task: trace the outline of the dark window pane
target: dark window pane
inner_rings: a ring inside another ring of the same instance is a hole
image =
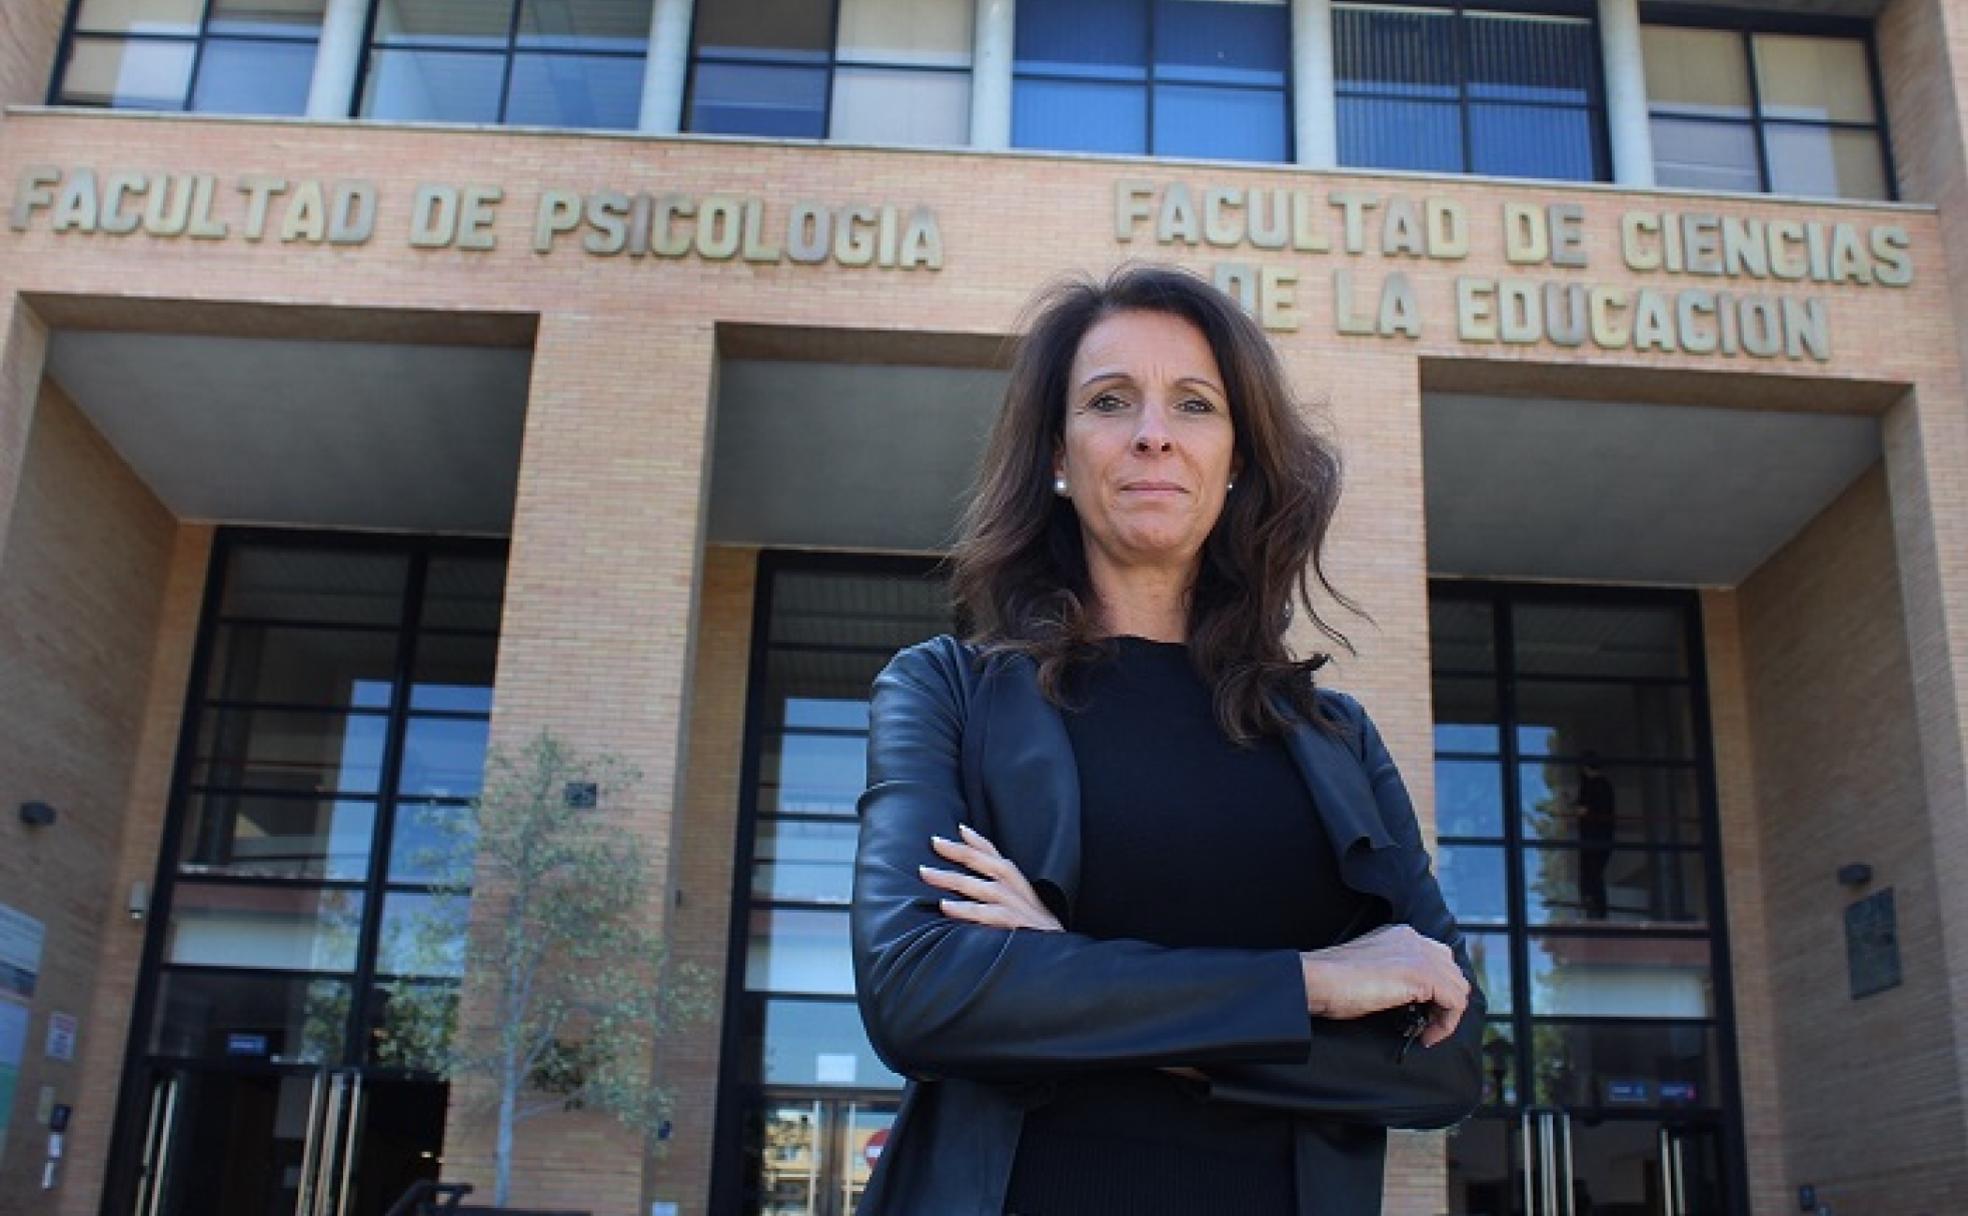
[[[1508,1019],[1492,1019],[1485,1022],[1482,1046],[1483,1104],[1490,1106],[1514,1105],[1518,1100],[1514,1025]]]
[[[447,0],[392,0],[377,6],[375,20],[375,39],[379,42],[425,40],[467,45],[505,45],[509,40],[514,0],[477,0],[462,4]]]
[[[1287,116],[1283,90],[1208,87],[1199,85],[1157,85],[1155,89],[1153,149],[1156,155],[1278,162],[1286,160]]]
[[[471,882],[476,833],[471,809],[467,806],[408,800],[397,805],[391,838],[388,878],[390,882],[462,885]]]
[[[1638,604],[1518,604],[1512,612],[1516,667],[1520,672],[1581,675],[1685,678],[1688,674],[1684,614],[1678,607]]]
[[[759,801],[761,813],[820,814],[853,817],[857,800],[866,786],[866,742],[865,736],[817,733],[792,729],[784,733],[769,735],[762,742],[759,770]]]
[[[756,836],[752,893],[755,899],[766,900],[847,904],[851,892],[852,872],[858,826],[853,823],[823,823],[761,819]]]
[[[1506,924],[1508,919],[1508,896],[1504,850],[1501,846],[1477,845],[1443,845],[1434,856],[1434,870],[1451,913],[1463,924]]]
[[[699,62],[695,70],[691,94],[689,129],[696,132],[818,139],[825,135],[827,100],[827,74],[826,69],[769,65]]]
[[[1449,1211],[1474,1216],[1497,1216],[1514,1211],[1516,1188],[1521,1169],[1516,1148],[1517,1126],[1511,1119],[1475,1117],[1460,1124],[1447,1133],[1446,1161]],[[1493,1083],[1486,1072],[1486,1095]]]
[[[644,67],[643,57],[515,53],[505,120],[506,124],[591,129],[634,129],[638,122]]]
[[[1533,924],[1600,923],[1686,927],[1706,923],[1708,908],[1700,854],[1696,852],[1616,848],[1609,843],[1528,849],[1524,858],[1528,922]]]
[[[78,31],[131,32],[150,34],[197,34],[205,0],[80,0],[76,13],[75,27]]]
[[[650,35],[652,0],[522,0],[516,39],[520,46],[579,50],[625,52],[640,57],[645,55]]]
[[[370,1062],[381,1067],[434,1071],[443,1063],[455,1030],[459,988],[450,983],[395,981],[380,983],[372,990],[372,1036],[368,1045]]]
[[[1460,109],[1453,103],[1342,96],[1337,99],[1338,155],[1340,164],[1347,167],[1449,172],[1460,172],[1463,166]]]
[[[239,886],[180,881],[173,890],[164,956],[171,963],[297,971],[351,971],[354,967],[364,897],[357,891],[306,886]]]
[[[317,794],[336,793],[373,793],[379,790],[386,717],[379,714],[350,714],[252,709],[207,709],[200,729],[190,781],[197,785]]]
[[[504,55],[464,52],[376,49],[371,52],[361,113],[368,118],[492,124],[498,121],[499,98],[507,61]]]
[[[1538,1023],[1532,1028],[1533,1062],[1536,1079],[1534,1100],[1540,1104],[1598,1107],[1717,1107],[1721,1103],[1714,1030],[1700,1025],[1620,1026]]]
[[[1486,103],[1470,103],[1471,172],[1487,174],[1561,180],[1591,181],[1596,175],[1597,114],[1590,110]]]
[[[1656,177],[1658,185],[1713,191],[1757,192],[1763,189],[1753,126],[1748,123],[1655,117],[1651,121]]]
[[[1146,152],[1146,93],[1142,85],[1063,81],[1030,78],[1017,80],[1014,88],[1013,139],[1014,146],[1069,151],[1140,153]]]
[[[846,910],[754,909],[751,914],[745,973],[746,990],[755,992],[811,993],[852,996],[854,986]]]
[[[1049,0],[1019,7],[1015,29],[1015,67],[1016,71],[1076,75],[1119,75],[1138,79],[1145,75],[1148,52],[1148,12],[1145,0]]]
[[[1437,751],[1491,753],[1499,751],[1501,740],[1496,682],[1489,678],[1436,677],[1433,682],[1434,718],[1434,745]]]
[[[397,634],[387,631],[359,631],[252,624],[223,624],[215,634],[207,696],[217,699],[320,706],[326,708],[388,708],[394,682]]]
[[[452,892],[434,894],[395,891],[385,894],[378,946],[377,968],[380,974],[404,977],[461,977],[464,969],[465,932],[470,910],[470,897]]]
[[[78,35],[71,40],[60,96],[62,103],[136,109],[179,109],[184,105],[197,43],[156,40],[132,41]]]
[[[1713,984],[1710,969],[1710,944],[1706,938],[1651,938],[1627,935],[1592,936],[1531,933],[1528,948],[1533,1015],[1648,1018],[1703,1018],[1713,1016]]]
[[[695,6],[694,46],[700,51],[750,52],[765,50],[791,51],[823,56],[833,48],[833,5],[806,0],[721,0]]]
[[[1435,764],[1437,834],[1446,836],[1502,837],[1504,830],[1504,805],[1501,766],[1494,761],[1438,760]]]
[[[1289,10],[1285,3],[1242,0],[1156,0],[1154,18],[1155,73],[1158,79],[1208,83],[1284,86],[1288,72],[1290,43]]]
[[[323,20],[326,0],[279,0],[269,3],[264,0],[213,0],[206,23],[206,32],[216,34],[255,35],[271,37],[317,36]]]
[[[1604,773],[1612,788],[1614,840],[1621,843],[1684,845],[1700,843],[1703,833],[1701,806],[1693,766],[1609,766]],[[1572,841],[1578,839],[1582,816],[1576,806],[1582,786],[1582,772],[1574,762],[1538,762],[1519,765],[1519,793],[1525,838],[1533,840]]]
[[[1804,196],[1883,200],[1890,197],[1879,136],[1876,131],[1773,123],[1764,127],[1772,192]]]
[[[496,636],[424,634],[418,638],[410,706],[415,709],[489,713],[492,707],[494,672],[498,641]]]
[[[1505,933],[1474,930],[1465,933],[1465,944],[1491,1015],[1507,1015],[1513,1010],[1514,1000],[1509,940]]]
[[[1560,683],[1521,677],[1517,684],[1518,744],[1524,755],[1577,755],[1593,750],[1604,756],[1692,759],[1693,737],[1690,693],[1688,687],[1616,683]]]
[[[1439,597],[1430,601],[1430,639],[1432,664],[1438,670],[1494,671],[1495,667],[1495,649],[1492,607],[1484,601]]]
[[[401,554],[371,554],[341,550],[243,545],[231,550],[220,611],[228,616],[328,623],[399,625],[409,560]]]
[[[921,576],[879,576],[801,571],[776,575],[773,584],[773,616],[770,640],[774,643],[806,643],[821,646],[865,648],[887,652],[872,656],[851,656],[858,664],[845,678],[860,684],[851,694],[865,700],[870,680],[895,650],[952,628],[947,586],[941,579]],[[832,691],[803,682],[798,691],[803,695],[848,695],[846,691]]]
[[[317,47],[313,41],[269,41],[210,39],[205,45],[190,106],[192,111],[226,113],[274,115],[304,115]]]
[[[1440,11],[1401,11],[1385,8],[1356,8],[1336,4],[1333,9],[1335,74],[1337,87],[1343,92],[1455,101],[1459,97],[1452,14]]]
[[[858,1010],[853,1001],[777,1000],[747,1000],[744,1014],[746,1046],[743,1081],[750,1084],[785,1085],[825,1085],[900,1089],[903,1080],[882,1065],[869,1044]]]
[[[376,804],[371,800],[252,796],[219,791],[190,796],[180,861],[181,874],[216,874],[357,880],[366,879],[375,826]]]
[[[236,1058],[245,1055],[285,1062],[337,1063],[341,1060],[349,1010],[349,986],[345,981],[281,976],[252,977],[165,970],[162,977],[149,1047],[154,1054],[177,1057]]]
[[[505,558],[432,557],[426,568],[424,599],[420,621],[421,626],[496,631],[500,628],[506,567]]]
[[[477,795],[482,785],[489,725],[486,720],[412,718],[407,726],[398,791],[407,796],[455,797],[466,798]]]
[[[1469,15],[1464,26],[1470,66],[1469,97],[1479,99],[1588,105],[1597,101],[1597,54],[1595,29],[1590,21],[1522,16]]]

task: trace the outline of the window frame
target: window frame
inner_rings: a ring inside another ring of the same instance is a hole
[[[422,36],[378,44],[376,26],[382,0],[369,0],[364,20],[360,56],[347,107],[347,117],[368,122],[448,122],[452,120],[378,117],[361,112],[377,51],[430,51],[486,57],[499,56],[503,61],[496,114],[491,125],[507,126],[514,66],[521,54],[532,56],[632,59],[647,63],[651,43],[646,33],[638,52],[571,47],[541,46],[522,47],[519,42],[520,21],[528,0],[506,0],[511,6],[504,42],[500,47],[469,45],[464,37],[453,35]],[[620,128],[569,126],[549,126],[541,129],[580,131],[624,130]]]
[[[1132,0],[1139,7],[1144,25],[1144,63],[1139,78],[1121,75],[1119,70],[1063,73],[1022,69],[1014,46],[1012,68],[1012,102],[1014,114],[1020,81],[1096,82],[1140,87],[1143,93],[1142,153],[1108,153],[1044,147],[1017,143],[1015,131],[1009,146],[1029,151],[1079,155],[1124,155],[1174,159],[1196,159],[1158,151],[1155,146],[1157,85],[1198,85],[1204,82],[1180,79],[1163,79],[1158,73],[1155,9],[1158,0]],[[1296,81],[1290,44],[1292,26],[1289,1],[1277,6],[1285,11],[1287,50],[1282,86],[1231,81],[1211,81],[1203,86],[1260,95],[1278,94],[1283,106],[1283,156],[1278,161],[1233,159],[1228,162],[1240,165],[1295,164],[1297,160],[1296,124],[1294,120]]]
[[[973,78],[976,69],[975,6],[981,0],[966,0],[973,20],[968,62],[962,65],[921,63],[907,64],[858,56],[843,56],[840,49],[842,0],[829,0],[829,42],[823,56],[793,61],[759,50],[749,53],[701,55],[697,43],[698,23],[703,7],[693,4],[687,47],[688,62],[678,127],[682,133],[723,137],[828,142],[835,141],[836,84],[839,69],[938,73]],[[824,99],[819,136],[774,136],[750,133],[700,131],[691,121],[697,97],[699,70],[703,62],[751,67],[777,68],[796,67],[824,72]],[[870,140],[871,146],[921,148],[970,147],[969,122],[960,144],[875,144]]]
[[[85,0],[69,0],[45,93],[45,105],[117,111],[121,109],[153,113],[222,113],[226,111],[197,111],[191,105],[204,64],[204,52],[209,42],[306,44],[314,47],[317,60],[327,8],[324,2],[323,22],[312,26],[310,35],[212,33],[210,27],[214,0],[202,0],[197,33],[187,34],[143,32],[109,33],[78,30],[79,11]],[[71,55],[78,42],[110,42],[191,45],[192,57],[182,96],[175,107],[123,107],[62,99]],[[306,99],[299,115],[273,116],[306,117]]]
[[[1613,178],[1604,53],[1596,5],[1558,0],[1333,0],[1333,9],[1406,9],[1445,12],[1452,17],[1451,41],[1456,77],[1455,86],[1461,168],[1453,170],[1398,170],[1340,163],[1340,167],[1367,172],[1417,172],[1529,182],[1611,182]],[[1498,103],[1470,96],[1471,56],[1466,24],[1471,13],[1527,17],[1561,18],[1583,23],[1590,30],[1592,97],[1586,104],[1518,99]],[[1585,112],[1592,138],[1593,177],[1586,179],[1524,177],[1480,172],[1474,168],[1473,107],[1499,105],[1536,108],[1565,112]],[[1343,100],[1351,98],[1378,99],[1381,95],[1346,87],[1339,68],[1338,38],[1334,36],[1334,114]]]
[[[1814,201],[1827,197],[1858,203],[1902,201],[1873,22],[1862,19],[1670,6],[1650,2],[1640,6],[1640,27],[1659,26],[1735,33],[1744,59],[1751,113],[1745,118],[1657,109],[1653,97],[1646,99],[1649,125],[1656,117],[1747,129],[1753,137],[1761,195],[1808,198]],[[1754,45],[1758,34],[1811,36],[1854,40],[1861,43],[1868,71],[1868,92],[1876,117],[1870,124],[1846,120],[1820,120],[1765,116]],[[1768,127],[1808,130],[1872,132],[1878,139],[1886,198],[1875,200],[1830,196],[1795,196],[1774,192],[1766,133]],[[1704,190],[1708,193],[1736,195],[1740,192]]]

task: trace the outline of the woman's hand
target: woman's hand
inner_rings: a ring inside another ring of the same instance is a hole
[[[1449,948],[1403,924],[1386,925],[1341,945],[1300,955],[1309,1013],[1343,1021],[1415,1003],[1426,1008],[1427,1022],[1418,1041],[1427,1048],[1451,1037],[1468,1003],[1469,985]]]
[[[999,928],[1060,931],[1062,927],[1013,862],[1003,857],[990,841],[963,824],[959,826],[962,842],[931,836],[932,847],[938,855],[972,872],[964,873],[925,866],[918,868],[925,883],[965,898],[940,900],[940,909],[947,917]]]

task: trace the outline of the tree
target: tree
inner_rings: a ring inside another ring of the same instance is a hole
[[[403,983],[391,990],[378,1035],[378,1061],[440,1073],[450,1082],[477,1082],[490,1096],[496,1123],[495,1205],[509,1203],[515,1126],[545,1112],[583,1107],[606,1112],[648,1137],[657,1133],[669,1115],[670,1096],[653,1075],[650,1049],[668,1029],[706,1015],[711,1007],[709,979],[700,968],[670,966],[660,935],[648,929],[648,894],[658,888],[641,847],[610,812],[632,805],[641,774],[612,755],[585,755],[543,730],[515,755],[496,748],[488,753],[485,783],[466,814],[427,816],[416,830],[429,841],[416,859],[439,889],[381,945],[398,974],[464,974],[484,997],[467,1003],[467,1018],[459,1023],[457,989],[451,984]],[[466,905],[478,902],[476,925],[466,934]],[[463,885],[476,874],[476,893]]]

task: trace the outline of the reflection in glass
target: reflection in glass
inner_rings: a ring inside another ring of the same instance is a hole
[[[449,635],[424,633],[418,638],[411,701],[412,709],[488,713],[492,710],[494,675],[498,638],[490,635]]]
[[[1533,1015],[1604,1017],[1705,1018],[1713,1015],[1713,986],[1709,960],[1710,946],[1706,937],[1656,938],[1633,936],[1586,936],[1533,933],[1527,942]]]
[[[835,730],[866,731],[869,723],[869,701],[865,698],[855,699],[792,695],[782,698],[782,723],[788,727],[814,727]]]
[[[866,1088],[901,1088],[904,1080],[884,1067],[869,1045],[857,1006],[851,1001],[825,1001],[790,999],[766,999],[747,1010],[748,1049],[745,1060],[747,1082],[794,1085],[830,1085]]]
[[[66,104],[141,109],[180,109],[185,102],[196,49],[196,42],[132,41],[77,36],[71,42],[63,74],[60,101]]]
[[[1018,80],[1014,89],[1013,146],[1075,152],[1146,153],[1146,91],[1138,84],[1088,80],[1065,80],[1035,77]]]
[[[458,1001],[458,986],[449,983],[395,981],[378,983],[372,992],[369,1061],[377,1066],[436,1072],[445,1060],[455,1030]]]
[[[825,1106],[819,1101],[770,1102],[763,1111],[756,1181],[760,1216],[812,1216],[824,1200],[820,1193],[821,1143],[825,1125]]]
[[[164,958],[173,963],[309,971],[350,971],[354,968],[363,900],[360,892],[307,886],[217,886],[196,882],[180,882],[173,892]]]
[[[1286,104],[1282,89],[1256,89],[1188,84],[1158,84],[1154,91],[1152,144],[1156,155],[1205,157],[1230,160],[1285,161],[1288,144]]]
[[[1518,1099],[1516,1068],[1517,1055],[1512,1022],[1493,1019],[1485,1023],[1482,1043],[1483,1105],[1514,1105]]]
[[[215,633],[207,695],[216,699],[341,708],[388,709],[395,672],[397,635],[391,631],[370,630],[356,631],[249,623],[222,624]]]
[[[866,787],[867,740],[864,735],[820,734],[795,729],[765,738],[761,744],[759,783],[760,808],[763,813],[853,816],[857,800]]]
[[[1463,924],[1505,924],[1508,919],[1508,898],[1504,849],[1499,845],[1443,845],[1437,850],[1434,860],[1435,873],[1451,913]]]
[[[367,874],[377,806],[370,800],[256,796],[214,790],[190,796],[180,862],[180,873],[362,880]]]
[[[156,1055],[221,1059],[260,1058],[281,1061],[323,1063],[340,1062],[349,1011],[349,986],[345,981],[286,976],[216,975],[166,969],[162,974],[149,1048]]]
[[[749,991],[849,995],[855,993],[846,911],[790,909],[754,909],[750,916],[750,933],[746,958],[746,987]]]
[[[1684,678],[1688,676],[1684,615],[1678,607],[1648,603],[1528,602],[1513,605],[1514,660],[1519,672],[1607,677],[1651,677]]]
[[[643,57],[622,55],[532,54],[522,52],[514,54],[503,122],[509,125],[592,129],[633,130],[638,123],[645,66]]]
[[[379,973],[392,976],[457,978],[463,975],[466,932],[470,903],[468,896],[450,893],[392,892],[385,894],[376,965]]]
[[[1598,1119],[1575,1115],[1569,1123],[1575,1194],[1589,1199],[1594,1213],[1644,1212],[1658,1210],[1662,1133],[1685,1139],[1678,1174],[1686,1197],[1683,1211],[1698,1216],[1726,1212],[1720,1178],[1719,1144],[1713,1130],[1677,1129],[1652,1119]]]
[[[1463,678],[1438,676],[1433,680],[1435,748],[1439,751],[1487,753],[1498,752],[1501,741],[1496,682],[1489,678]]]
[[[506,61],[504,54],[377,47],[371,50],[360,112],[364,117],[393,120],[491,124],[498,121]]]
[[[386,719],[382,714],[287,711],[219,708],[205,710],[192,769],[193,784],[310,793],[373,793],[379,789]]]
[[[1600,923],[1637,925],[1664,924],[1687,927],[1707,922],[1706,887],[1702,877],[1701,854],[1696,851],[1658,851],[1642,849],[1544,846],[1526,849],[1524,857],[1528,922],[1533,924]],[[1595,865],[1599,873],[1601,900],[1589,898]]]
[[[1517,683],[1518,746],[1525,755],[1576,755],[1589,749],[1613,757],[1692,759],[1691,693],[1686,686],[1605,682],[1552,681],[1521,676]]]
[[[1475,1117],[1458,1125],[1447,1133],[1446,1157],[1449,1211],[1475,1216],[1503,1216],[1516,1210],[1515,1179],[1521,1171],[1514,1147],[1516,1124],[1508,1119]]]
[[[1442,836],[1502,837],[1504,830],[1502,770],[1498,762],[1483,760],[1437,760],[1435,764],[1436,810],[1436,831]]]
[[[885,1137],[897,1117],[899,1105],[889,1102],[861,1103],[847,1103],[841,1146],[842,1210],[845,1216],[853,1216],[870,1179],[882,1147],[872,1142],[878,1134]]]
[[[1603,773],[1612,786],[1614,842],[1677,845],[1697,844],[1702,840],[1702,821],[1694,767],[1678,766],[1608,766]],[[1542,761],[1521,764],[1518,769],[1522,829],[1528,841],[1578,842],[1581,816],[1576,802],[1581,786],[1579,765],[1570,762]]]
[[[1721,1105],[1714,1029],[1703,1025],[1605,1025],[1541,1022],[1534,1024],[1532,1046],[1536,1081],[1534,1099],[1539,1104],[1593,1107],[1716,1107]]]
[[[206,41],[198,65],[196,81],[189,108],[195,112],[297,116],[305,113],[317,47],[313,40],[241,40],[216,38]]]
[[[456,44],[504,44],[511,21],[513,0],[479,0],[466,6],[440,0],[394,0],[376,7],[375,35],[378,40],[430,40]]]
[[[691,91],[689,131],[724,134],[748,134],[781,138],[823,138],[826,132],[828,71],[823,67],[701,61],[694,69]]]
[[[390,844],[389,877],[390,882],[458,886],[471,882],[475,847],[475,826],[470,806],[420,801],[403,801],[397,805]]]
[[[1465,946],[1487,1003],[1489,1014],[1506,1015],[1513,1011],[1514,997],[1509,940],[1503,932],[1470,931],[1465,934]]]
[[[407,727],[398,791],[405,796],[460,797],[476,797],[482,786],[490,722],[480,719],[445,719],[412,717]]]
[[[851,822],[820,823],[797,820],[760,819],[756,836],[752,893],[754,898],[779,901],[847,904],[851,894],[852,870],[857,838],[857,825]]]

